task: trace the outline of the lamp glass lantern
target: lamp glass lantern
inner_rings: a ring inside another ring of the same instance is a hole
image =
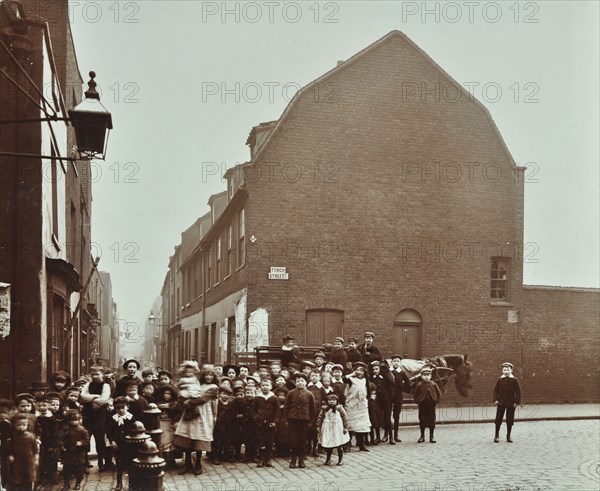
[[[148,318],[148,321],[151,326],[154,326],[155,324],[156,318],[153,313],[153,311],[152,310]]]
[[[93,71],[89,73],[90,77],[88,84],[88,89],[85,93],[85,99],[73,109],[68,111],[71,123],[74,127],[77,144],[77,148],[80,158],[94,158],[104,160],[105,158],[109,132],[113,128],[111,115],[100,102],[100,96],[96,90],[96,83],[94,79],[96,75]]]

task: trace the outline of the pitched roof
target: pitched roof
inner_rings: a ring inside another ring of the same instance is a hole
[[[466,90],[452,77],[443,69],[424,51],[402,32],[398,30],[393,30],[355,54],[347,60],[343,62],[338,62],[336,66],[319,77],[298,90],[285,109],[274,128],[270,133],[265,141],[257,151],[252,160],[251,165],[255,163],[262,153],[269,145],[271,141],[285,123],[295,104],[306,92],[323,83],[332,76],[340,72],[364,56],[371,52],[377,47],[395,38],[399,38],[405,41],[428,61],[457,87],[485,113],[489,120],[500,142],[513,166],[517,167],[489,111],[482,103]]]

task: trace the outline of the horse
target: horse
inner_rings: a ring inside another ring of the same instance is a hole
[[[472,388],[471,377],[472,365],[467,359],[467,355],[450,354],[446,355],[441,355],[431,359],[424,359],[420,360],[410,359],[401,359],[401,368],[406,372],[411,382],[411,393],[414,388],[421,377],[420,373],[423,368],[427,366],[432,368],[432,381],[436,382],[442,391],[445,392],[446,385],[451,376],[455,376],[454,381],[457,390],[463,397],[468,397]]]

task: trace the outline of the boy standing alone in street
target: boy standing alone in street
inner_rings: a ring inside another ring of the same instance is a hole
[[[497,407],[495,423],[495,433],[494,442],[499,443],[499,433],[505,411],[506,411],[507,438],[507,442],[512,443],[511,434],[511,430],[514,423],[514,415],[516,407],[521,402],[521,389],[518,379],[512,374],[513,366],[509,361],[502,364],[502,374],[495,385],[493,397],[494,403]]]

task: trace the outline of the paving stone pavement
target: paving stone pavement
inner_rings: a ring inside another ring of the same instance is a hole
[[[505,430],[501,434],[501,443],[493,443],[494,424],[459,424],[439,426],[436,431],[436,444],[427,443],[417,444],[418,429],[414,427],[402,427],[400,436],[403,441],[395,446],[381,444],[367,453],[353,450],[344,456],[344,466],[323,466],[324,457],[308,458],[306,469],[288,469],[288,460],[275,459],[273,468],[256,468],[255,464],[223,464],[218,466],[203,462],[204,474],[197,477],[190,474],[181,477],[174,471],[165,472],[165,491],[335,491],[370,490],[435,491],[530,491],[539,490],[578,491],[599,491],[600,420],[578,420],[573,421],[552,421],[518,422],[513,429],[513,444],[505,442]],[[87,491],[110,491],[115,485],[112,475],[92,469],[82,488]]]

